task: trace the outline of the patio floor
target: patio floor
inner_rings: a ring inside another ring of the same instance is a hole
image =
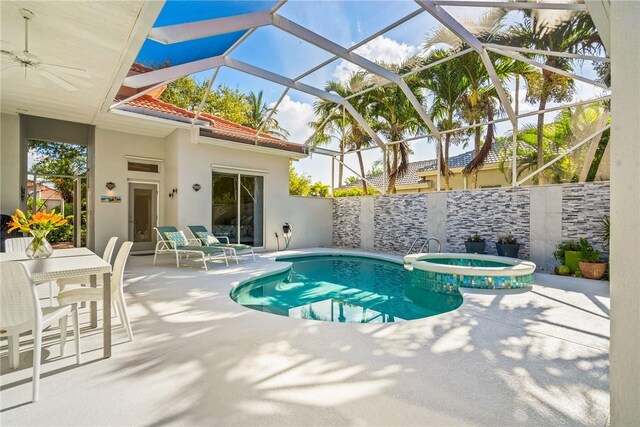
[[[136,341],[127,343],[124,328],[115,328],[113,358],[101,360],[101,332],[83,329],[83,365],[76,367],[71,340],[64,358],[59,357],[58,330],[49,331],[45,343],[40,402],[30,404],[32,353],[27,350],[30,336],[23,338],[20,370],[9,370],[6,346],[1,347],[1,425],[366,425],[606,425],[609,405],[609,283],[539,275],[531,292],[464,291],[464,304],[456,311],[416,321],[385,324],[331,324],[276,316],[247,309],[229,300],[230,283],[282,267],[272,261],[274,254],[261,254],[258,263],[244,258],[239,266],[212,265],[209,272],[194,267],[177,269],[166,255],[156,268],[151,266],[152,256],[132,256],[128,263],[125,291]]]

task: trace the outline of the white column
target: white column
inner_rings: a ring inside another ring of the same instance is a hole
[[[611,237],[611,337],[610,360],[611,426],[640,426],[640,335],[638,331],[640,324],[640,125],[640,52],[638,45],[640,38],[640,1],[611,1],[610,21],[611,25],[612,94],[611,167],[611,218],[613,233]]]

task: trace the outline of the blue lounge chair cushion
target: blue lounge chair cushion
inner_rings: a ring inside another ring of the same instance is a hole
[[[207,246],[219,245],[221,243],[220,242],[212,233],[208,232],[197,232],[196,234],[203,244]]]
[[[172,242],[171,244],[176,246],[174,247],[178,248],[183,247],[190,245],[183,231],[178,231],[174,232],[166,232],[165,234],[168,240]]]

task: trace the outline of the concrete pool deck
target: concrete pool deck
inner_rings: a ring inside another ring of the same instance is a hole
[[[243,256],[239,266],[214,263],[206,273],[194,263],[177,270],[169,255],[160,258],[157,267],[151,266],[152,256],[131,256],[127,265],[125,289],[135,340],[127,343],[124,328],[115,327],[113,357],[102,361],[100,330],[88,330],[86,314],[82,337],[83,364],[77,367],[71,341],[64,358],[59,357],[57,328],[46,333],[40,402],[30,403],[32,363],[31,336],[22,337],[20,369],[10,370],[4,341],[1,356],[1,425],[7,425],[393,425],[606,425],[609,405],[609,283],[537,274],[532,291],[464,291],[464,303],[459,309],[439,316],[406,322],[383,324],[336,324],[281,317],[244,308],[229,299],[230,284],[283,268],[272,260],[278,254],[263,253],[257,263]],[[333,252],[329,249],[290,251],[286,253]]]

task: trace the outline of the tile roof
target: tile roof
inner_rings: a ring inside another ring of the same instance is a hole
[[[437,169],[436,159],[429,159],[424,161],[410,162],[408,166],[408,171],[400,178],[396,182],[396,186],[412,185],[422,183],[424,178],[416,173],[431,171]],[[449,158],[449,165],[450,169],[458,168],[466,166],[474,156],[474,151],[472,150]],[[379,188],[383,188],[383,174],[366,175],[367,180],[375,186]],[[491,164],[499,163],[498,153],[494,146],[487,159],[484,165]],[[361,185],[361,180],[351,184],[345,184],[339,188],[349,188]]]
[[[300,145],[281,140],[265,133],[260,132],[256,138],[256,130],[247,127],[225,119],[206,113],[201,113],[197,120],[208,122],[210,128],[201,128],[201,135],[214,137],[235,142],[248,143],[259,146],[303,153],[305,152],[305,148]],[[143,95],[124,104],[143,114],[147,111],[152,111],[163,115],[179,117],[190,119],[195,118],[195,112],[178,107],[172,104],[161,101],[149,95]],[[123,97],[117,97],[116,102],[125,98]]]
[[[454,156],[449,158],[449,169],[461,168],[465,166],[473,159],[475,154],[473,150]],[[485,164],[494,164],[499,162],[498,154],[495,145],[494,145],[488,155],[484,163]],[[426,165],[417,171],[424,172],[438,169],[435,159],[432,159],[430,164]]]

